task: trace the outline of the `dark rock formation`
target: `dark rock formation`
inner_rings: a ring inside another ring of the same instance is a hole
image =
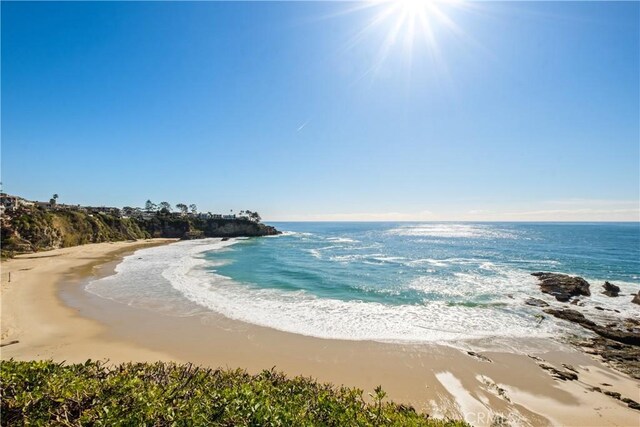
[[[619,287],[607,281],[606,280],[603,286],[605,290],[601,293],[605,295],[606,295],[610,297],[617,297],[620,291]]]
[[[566,380],[572,381],[578,379],[578,375],[574,372],[560,370],[552,366],[540,362],[539,366],[543,369],[549,371],[552,376],[563,381],[568,381]]]
[[[542,292],[552,295],[559,301],[566,302],[572,297],[581,295],[586,296],[590,296],[589,283],[581,277],[575,277],[563,274],[543,272],[531,273],[541,281],[540,287]]]
[[[186,239],[190,239],[208,237],[255,237],[280,234],[280,232],[273,227],[250,220],[238,219],[196,218],[167,216],[160,215],[148,220],[137,220],[141,228],[149,233],[153,237],[165,237]]]
[[[615,329],[608,327],[603,327],[588,319],[581,313],[575,310],[569,309],[546,309],[545,312],[558,318],[579,324],[585,328],[590,330],[603,337],[608,339],[633,346],[640,346],[640,334],[634,331]]]
[[[471,351],[467,351],[467,354],[480,360],[486,362],[492,363],[492,360],[476,352]]]
[[[634,299],[633,297],[632,302],[633,303],[640,305],[640,292],[639,290],[638,294],[634,295]]]
[[[198,219],[193,221],[193,227],[202,231],[205,237],[256,237],[282,234],[277,230],[271,226],[249,220],[243,220],[239,219],[231,220],[207,219],[202,220]]]
[[[592,387],[591,390],[597,392],[602,393],[611,397],[617,400],[619,400],[627,404],[627,406],[633,409],[640,411],[640,404],[632,399],[624,397],[618,392],[613,391],[603,390],[599,387]]]
[[[605,327],[597,324],[575,310],[567,309],[546,309],[545,312],[559,318],[576,323],[600,336],[578,343],[578,346],[584,349],[587,353],[600,356],[605,362],[609,363],[617,369],[628,374],[636,379],[640,379],[640,330],[636,319],[628,319],[618,324],[610,324]]]
[[[610,364],[617,369],[628,374],[633,378],[640,379],[640,347],[636,346],[628,345],[599,336],[576,344],[589,354],[600,356],[606,362]]]
[[[527,305],[539,307],[546,307],[550,305],[546,302],[540,299],[536,298],[528,298],[523,302]]]
[[[627,404],[630,408],[640,411],[640,404],[637,402],[629,398],[621,398],[620,400]]]

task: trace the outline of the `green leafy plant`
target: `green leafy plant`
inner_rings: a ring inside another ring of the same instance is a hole
[[[83,364],[66,365],[47,361],[21,362],[11,360],[0,362],[1,400],[0,424],[4,426],[32,425],[101,426],[125,425],[146,426],[185,426],[189,425],[246,426],[464,426],[463,422],[451,420],[435,420],[424,414],[418,414],[412,407],[385,401],[386,393],[378,386],[369,400],[364,399],[362,390],[319,383],[311,378],[301,377],[289,378],[273,369],[252,375],[243,370],[204,369],[190,364],[179,365],[171,363],[130,363],[109,367],[102,363],[90,360]]]

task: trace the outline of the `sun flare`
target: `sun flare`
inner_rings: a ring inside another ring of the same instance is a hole
[[[389,0],[385,1],[371,1],[352,10],[370,9],[374,11],[364,25],[356,33],[346,47],[353,47],[369,38],[378,39],[382,36],[378,51],[370,67],[367,72],[375,76],[391,54],[398,50],[402,51],[405,62],[411,67],[413,59],[419,55],[427,54],[431,62],[439,72],[447,74],[447,68],[441,53],[441,47],[438,40],[451,33],[459,36],[464,34],[451,17],[454,10],[467,5],[457,0]]]

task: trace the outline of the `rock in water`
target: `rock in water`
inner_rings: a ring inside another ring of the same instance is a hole
[[[638,294],[635,295],[632,301],[632,303],[634,303],[640,305],[640,292],[639,290]]]
[[[545,307],[549,306],[549,304],[541,299],[529,297],[524,303],[527,305],[539,307]]]
[[[617,297],[620,291],[619,287],[607,281],[606,280],[603,286],[605,290],[601,293],[610,297]]]
[[[541,281],[540,287],[542,292],[552,295],[559,301],[566,302],[572,297],[581,295],[586,296],[590,296],[589,283],[581,277],[575,277],[563,274],[543,272],[531,273]]]

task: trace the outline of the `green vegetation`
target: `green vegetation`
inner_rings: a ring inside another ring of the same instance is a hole
[[[413,408],[385,401],[385,393],[378,387],[367,402],[361,390],[318,383],[310,378],[298,377],[290,379],[273,370],[251,375],[242,370],[215,370],[161,362],[153,363],[124,364],[109,368],[98,362],[88,361],[84,364],[66,365],[45,361],[16,362],[12,360],[0,362],[1,400],[0,424],[4,426],[21,425],[90,425],[101,426],[124,425],[171,426],[194,425],[234,426],[238,425],[269,426],[465,426],[463,422],[435,420],[415,412]]]
[[[148,238],[150,234],[135,220],[102,213],[93,215],[83,212],[66,210],[52,211],[34,208],[22,212],[12,217],[10,221],[2,221],[2,256],[7,257],[17,253],[32,252],[56,248],[74,246],[83,244]]]
[[[67,209],[24,208],[2,218],[1,224],[1,245],[3,258],[10,257],[16,254],[35,252],[90,243],[130,240],[155,237],[188,239],[206,237],[234,237],[243,236],[250,237],[277,234],[275,228],[259,223],[259,214],[247,211],[250,216],[234,219],[199,217],[195,215],[173,215],[164,203],[162,210],[155,212],[148,218],[136,217],[125,217],[107,212],[91,212]],[[189,208],[182,203],[177,205],[186,214]],[[191,205],[192,214],[197,212],[197,206]],[[156,205],[149,201],[147,204]]]

